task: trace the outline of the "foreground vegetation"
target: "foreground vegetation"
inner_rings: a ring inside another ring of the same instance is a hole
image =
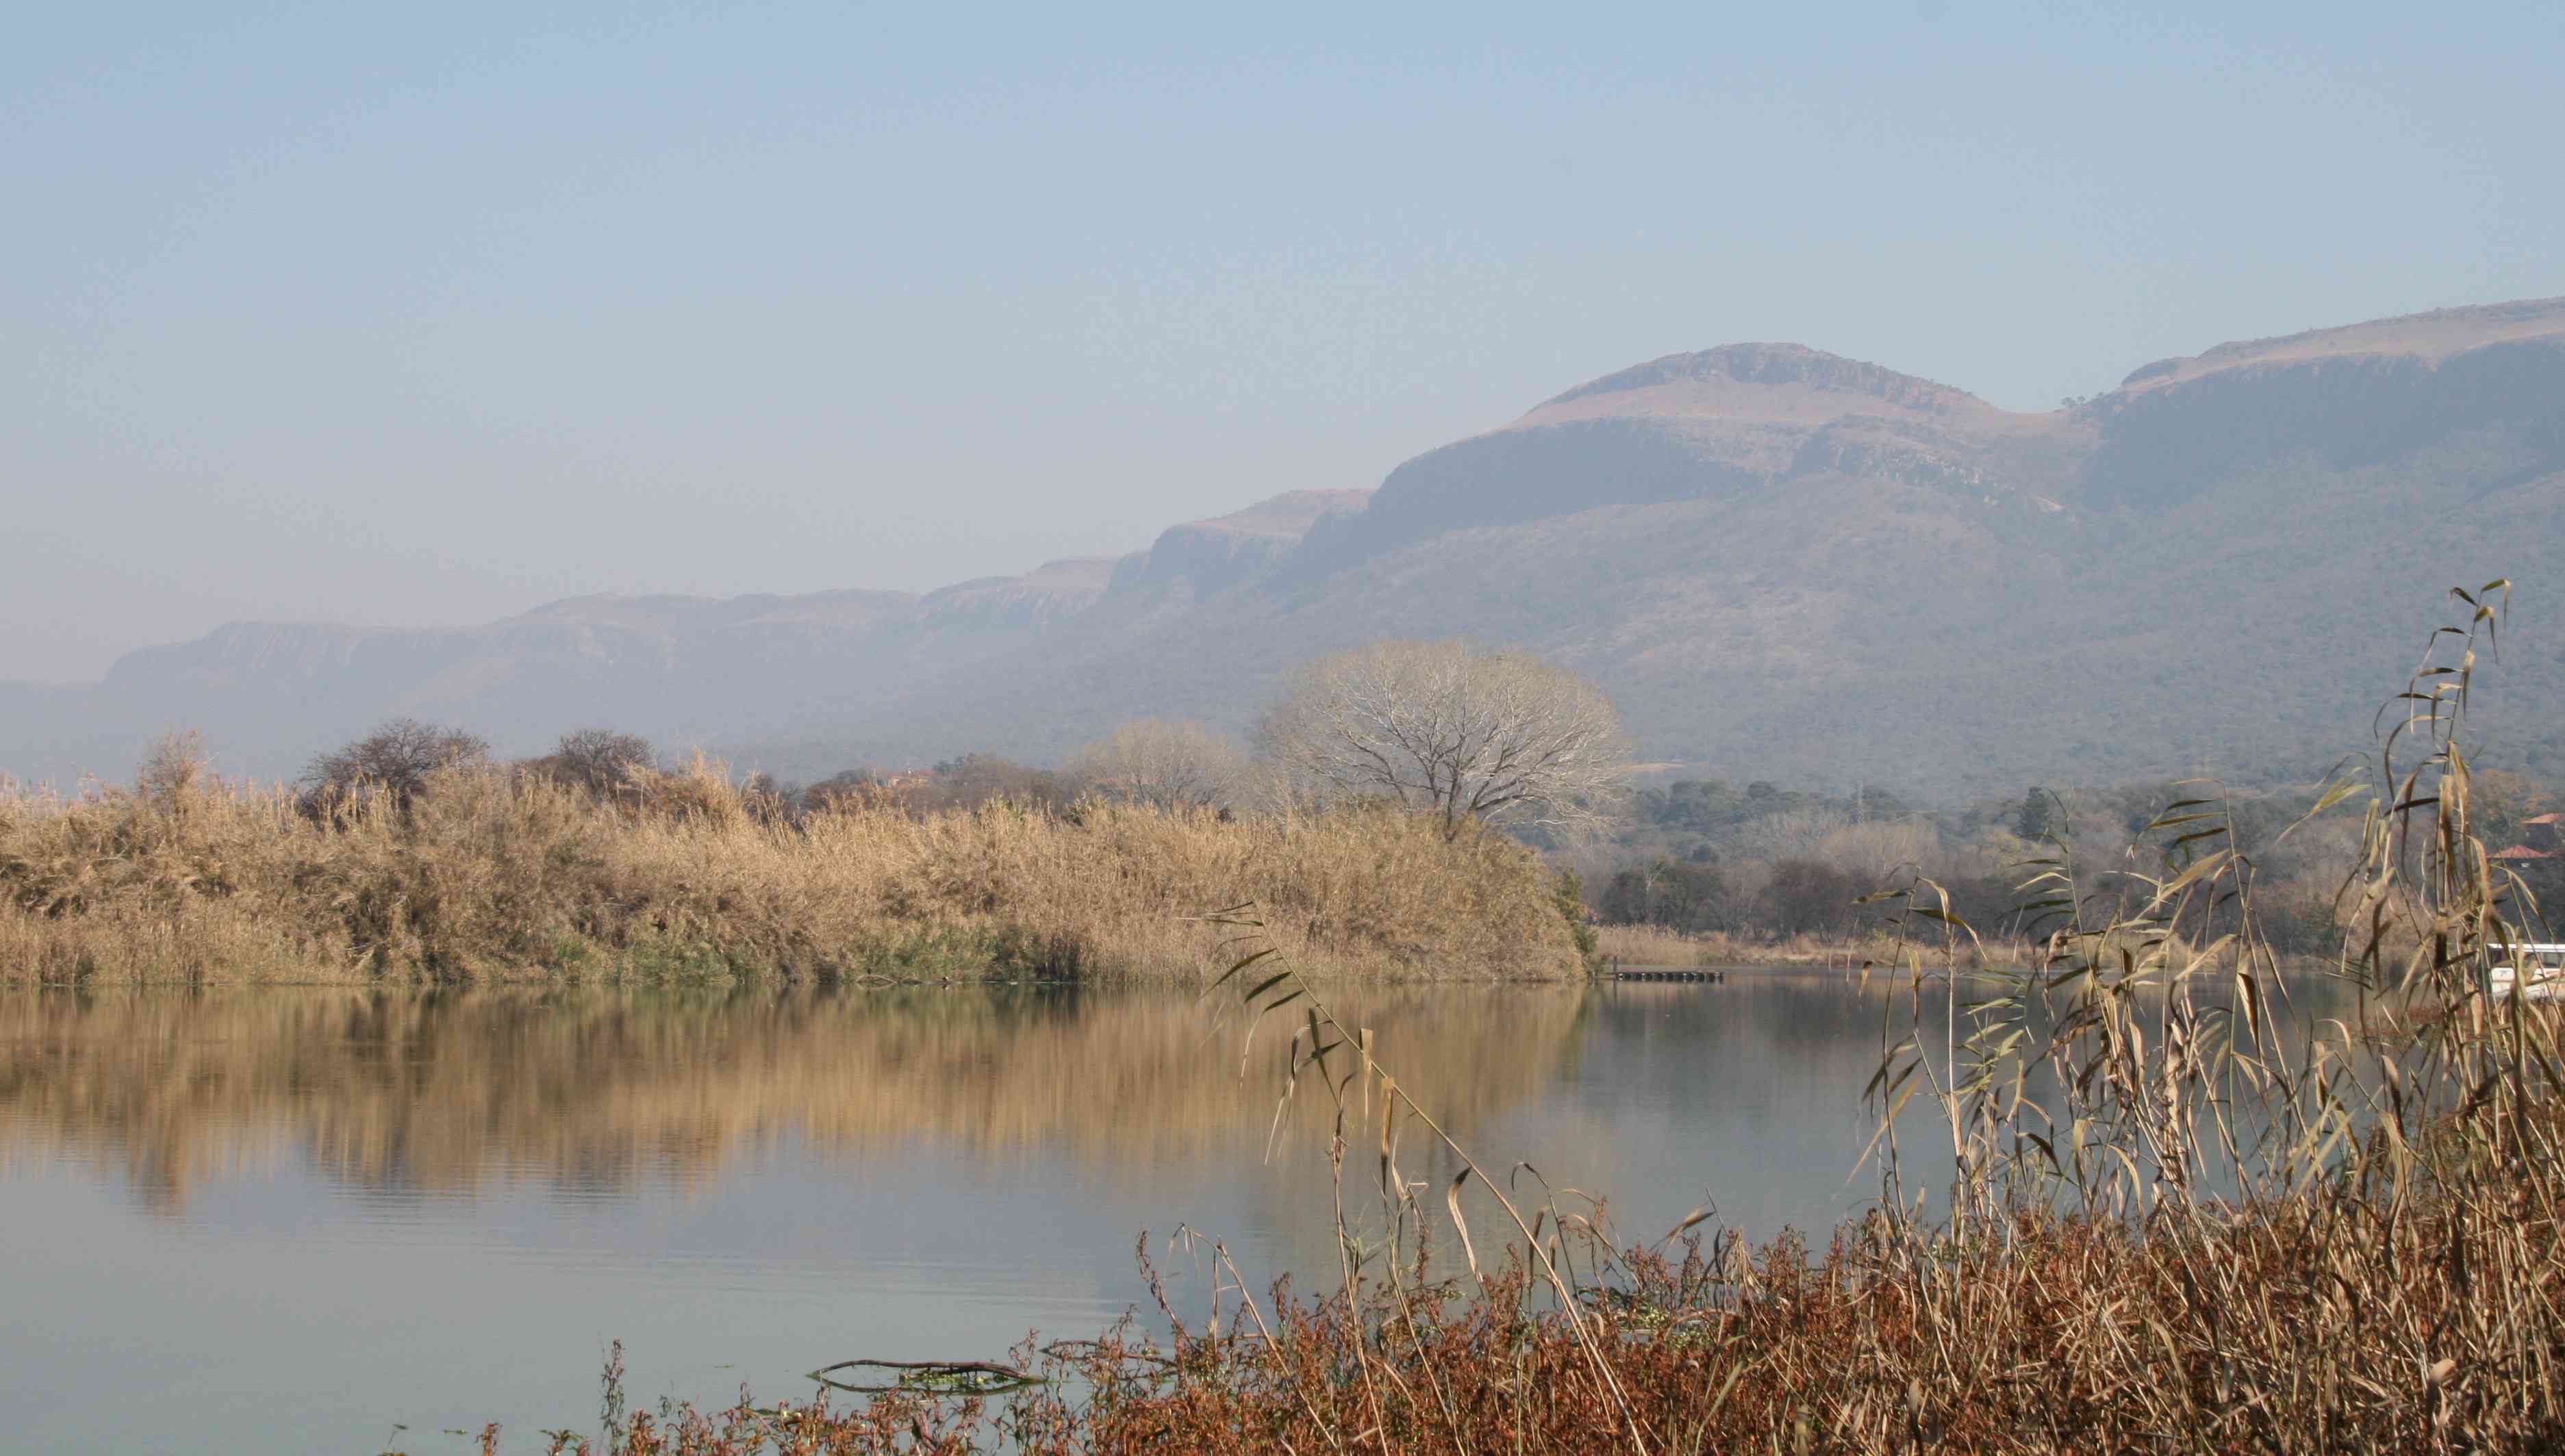
[[[2166,846],[2134,897],[2096,892],[2061,838],[2028,866],[2024,910],[2045,933],[2032,967],[1976,967],[1973,927],[1931,879],[1911,874],[1898,892],[1900,951],[1882,966],[1902,995],[1869,1090],[1880,1111],[1880,1201],[1813,1250],[1789,1232],[1756,1247],[1698,1213],[1652,1244],[1621,1245],[1596,1207],[1559,1192],[1516,1204],[1517,1177],[1482,1166],[1276,943],[1233,968],[1247,1006],[1293,1029],[1282,1098],[1319,1098],[1331,1112],[1339,1279],[1312,1297],[1282,1282],[1259,1300],[1217,1247],[1209,1317],[1189,1323],[1162,1297],[1169,1337],[1024,1346],[1005,1363],[831,1371],[855,1403],[627,1414],[610,1365],[599,1443],[611,1452],[1149,1452],[2261,1451],[2546,1451],[2565,1441],[2565,1016],[2488,990],[2485,971],[2543,920],[2474,832],[2472,770],[2459,734],[2486,608],[2472,609],[2455,653],[2418,676],[2372,771],[2327,790],[2318,810],[2362,803],[2354,865],[2339,885],[2339,924],[2354,928],[2333,960],[2361,1007],[2308,1040],[2290,1030],[2275,952],[2255,920],[2252,864],[2215,792],[2176,799],[2147,822]],[[1484,1268],[1459,1193],[1475,1177],[1505,1214]],[[1422,1141],[1462,1168],[1442,1189],[1408,1179],[1399,1153]],[[1429,1281],[1436,1239],[1459,1241],[1470,1273]],[[1913,1107],[1936,1129],[1931,1151],[1911,1144]]]
[[[702,761],[676,773],[634,769],[607,795],[553,775],[465,762],[437,768],[397,791],[303,792],[221,782],[182,741],[165,747],[131,789],[0,794],[0,978],[51,981],[326,981],[597,978],[669,974],[812,976],[1200,976],[1225,967],[1231,930],[1187,915],[1252,897],[1273,910],[1273,933],[1309,966],[1335,976],[1571,977],[1584,965],[1555,878],[1528,849],[1479,825],[1457,835],[1409,814],[1359,807],[1235,818],[1209,808],[1089,800],[1060,809],[1000,801],[922,814],[849,796],[788,816]]]

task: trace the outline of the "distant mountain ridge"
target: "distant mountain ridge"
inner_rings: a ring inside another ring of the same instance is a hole
[[[2235,775],[2306,774],[2360,743],[2372,710],[2413,665],[2441,587],[2508,573],[2521,593],[2482,707],[2497,755],[2565,773],[2565,618],[2548,598],[2565,559],[2565,299],[2431,312],[2218,347],[2137,368],[2117,390],[2050,413],[2007,412],[1962,390],[1792,343],[1737,344],[1650,360],[1561,392],[1510,422],[1400,464],[1375,491],[1303,490],[1164,531],[1148,549],[1116,559],[1074,558],[922,594],[852,590],[797,596],[574,598],[476,628],[414,631],[247,623],[127,656],[97,686],[0,686],[0,769],[31,778],[124,773],[149,734],[175,723],[203,727],[229,766],[274,775],[392,713],[464,723],[529,752],[566,728],[605,723],[798,777],[989,749],[1043,760],[1142,713],[1244,727],[1281,674],[1308,656],[1382,635],[1461,635],[1527,646],[1594,676],[1619,700],[1649,756],[1728,776],[1883,782],[1927,796],[2209,770]]]

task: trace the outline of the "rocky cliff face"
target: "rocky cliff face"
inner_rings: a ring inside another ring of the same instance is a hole
[[[2010,497],[2058,493],[2084,428],[2074,422],[2008,413],[1955,388],[1794,344],[1741,344],[1658,359],[1569,390],[1498,430],[1426,454],[1394,470],[1364,514],[1332,520],[1315,535],[1301,562],[1304,571],[1328,571],[1450,530],[1517,522],[1604,507],[1745,498],[1818,475],[1874,476],[1965,494]]]
[[[2132,375],[2132,383],[2086,407],[2100,437],[2081,474],[2093,504],[2155,511],[2182,504],[2235,475],[2303,457],[2336,471],[2358,470],[2478,435],[2512,437],[2528,452],[2522,482],[2565,465],[2565,310],[2555,310],[2553,331],[2541,336],[2504,336],[2469,347],[2449,339],[2448,326],[2433,330],[2438,348],[2397,347],[2392,336],[2374,339],[2373,349],[2230,346],[2194,360],[2168,361]]]
[[[1565,391],[1507,425],[1404,463],[1376,491],[1304,491],[1165,531],[1148,550],[913,594],[853,591],[794,596],[579,598],[471,630],[417,631],[243,625],[129,657],[90,690],[0,689],[0,771],[123,773],[144,735],[172,723],[203,726],[237,765],[275,773],[392,712],[467,723],[522,751],[573,726],[607,723],[794,773],[929,759],[976,747],[1047,757],[1142,713],[1244,725],[1276,677],[1308,655],[1384,635],[1464,635],[1532,646],[1598,678],[1619,699],[1652,757],[1760,778],[1856,773],[1919,791],[2316,766],[2356,740],[2379,697],[2402,682],[2440,586],[2507,573],[2524,586],[2487,704],[2517,710],[2501,752],[2565,769],[2565,623],[2539,592],[2565,562],[2565,300],[2428,314],[2225,346],[2137,369],[2119,390],[2057,413],[2012,414],[1951,387],[1791,344],[1740,344],[1654,360]]]
[[[1288,555],[1322,520],[1361,514],[1374,494],[1367,490],[1309,490],[1287,493],[1223,517],[1168,527],[1149,550],[1117,561],[1112,576],[1113,590],[1129,593],[1163,589],[1182,584],[1196,594],[1211,594],[1242,582]]]
[[[1075,616],[1095,604],[1107,590],[1115,563],[1113,558],[1064,558],[1047,562],[1024,576],[983,578],[939,589],[919,601],[919,624],[931,630],[1041,630]]]

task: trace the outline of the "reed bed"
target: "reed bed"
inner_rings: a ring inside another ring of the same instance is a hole
[[[1916,873],[1885,893],[1897,938],[1871,969],[1897,993],[1869,1093],[1880,1113],[1878,1203],[1813,1247],[1787,1230],[1756,1244],[1698,1213],[1650,1244],[1620,1245],[1593,1209],[1556,1196],[1517,1205],[1433,1109],[1428,1084],[1390,1065],[1276,938],[1234,964],[1228,979],[1292,1047],[1280,1095],[1329,1110],[1338,1268],[1314,1295],[1279,1283],[1259,1299],[1215,1245],[1209,1315],[1188,1321],[1162,1297],[1167,1336],[1021,1348],[1004,1390],[907,1377],[847,1404],[626,1415],[610,1368],[597,1446],[614,1453],[1124,1453],[1907,1451],[2544,1452],[2565,1443],[2565,1013],[2490,992],[2488,968],[2545,932],[2538,907],[2470,832],[2473,766],[2462,733],[2470,685],[2507,585],[2472,593],[2388,716],[2376,761],[2328,789],[2315,809],[2360,812],[2359,855],[2335,898],[2344,939],[2331,963],[2354,1007],[2312,1040],[2291,1020],[2254,905],[2255,871],[2215,785],[2195,785],[2148,826],[2162,855],[2096,888],[2061,839],[2023,868],[2021,913],[2040,937],[2023,964],[1992,963],[1942,888]],[[1496,1228],[1465,1222],[1460,1192],[1475,1178],[1503,1212]],[[1406,1176],[1420,1144],[1459,1172],[1441,1187]],[[1429,1247],[1455,1240],[1470,1272],[1434,1281]],[[1936,1130],[1917,1144],[1910,1107]]]
[[[66,797],[23,791],[0,794],[0,979],[55,982],[436,981],[664,975],[1117,976],[1187,979],[1218,971],[1227,933],[1200,914],[1251,899],[1271,908],[1275,931],[1316,974],[1345,977],[1565,978],[1584,970],[1552,877],[1524,847],[1479,828],[1448,840],[1440,826],[1385,809],[1232,818],[1211,811],[1090,802],[1060,812],[999,803],[916,816],[892,807],[845,804],[791,822],[760,814],[713,766],[646,778],[631,795],[606,798],[505,770],[446,770],[406,805],[380,793],[319,806],[285,789],[223,783],[176,750],[159,758],[136,786]]]
[[[670,1411],[618,1421],[598,1444],[618,1456],[1020,1451],[1036,1456],[1132,1456],[1169,1450],[1261,1456],[1315,1452],[1593,1452],[2209,1451],[2265,1452],[2551,1451],[2565,1438],[2556,1392],[2558,1247],[2553,1217],[2487,1228],[2448,1189],[2385,1222],[2339,1209],[2271,1209],[2138,1231],[2026,1214],[1961,1242],[1912,1239],[1887,1214],[1842,1230],[1815,1255],[1789,1237],[1752,1251],[1731,1238],[1618,1260],[1578,1331],[1557,1314],[1525,1316],[1540,1280],[1518,1265],[1468,1285],[1389,1282],[1355,1298],[1294,1299],[1286,1286],[1217,1330],[1183,1325],[1163,1344],[1112,1331],[1097,1344],[1026,1348],[1013,1356],[1035,1383],[999,1399],[897,1389],[850,1403]]]

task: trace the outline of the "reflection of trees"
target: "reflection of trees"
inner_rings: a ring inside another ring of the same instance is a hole
[[[134,1187],[156,1207],[182,1205],[191,1180],[213,1169],[302,1147],[329,1175],[374,1191],[470,1189],[495,1171],[525,1171],[576,1188],[617,1188],[646,1176],[702,1177],[732,1156],[789,1139],[852,1150],[922,1138],[983,1150],[1048,1144],[1133,1157],[1261,1145],[1290,1028],[1278,1016],[1259,1031],[1243,1078],[1237,1025],[1183,994],[1067,990],[916,991],[267,990],[228,992],[23,992],[0,995],[0,1154],[70,1148],[121,1158]],[[1559,1071],[1585,997],[1564,989],[1340,992],[1346,1014],[1377,1029],[1381,1056],[1462,1130],[1538,1091]],[[1322,1096],[1294,1098],[1294,1121],[1323,1138]]]

